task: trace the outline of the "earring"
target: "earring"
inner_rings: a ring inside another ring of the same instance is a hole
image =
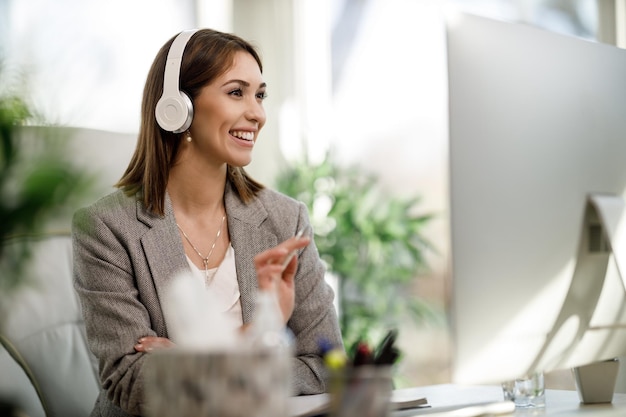
[[[187,131],[186,141],[189,143],[191,143],[192,142],[192,138],[190,133],[191,132]]]

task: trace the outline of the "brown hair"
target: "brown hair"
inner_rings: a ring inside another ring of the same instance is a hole
[[[164,215],[165,195],[170,168],[176,159],[181,139],[180,135],[163,130],[158,126],[155,115],[155,107],[162,94],[164,73],[168,51],[175,37],[174,35],[158,52],[149,71],[143,93],[140,129],[136,148],[129,164],[121,179],[114,185],[130,196],[142,191],[142,200],[147,209],[157,215]],[[252,45],[235,35],[208,29],[202,29],[195,32],[186,45],[180,69],[180,89],[186,93],[193,102],[203,87],[225,72],[232,66],[235,53],[241,51],[248,52],[257,62],[261,71],[263,70],[261,59]],[[229,166],[227,168],[227,179],[241,199],[246,203],[256,196],[263,186],[251,178],[242,167]]]

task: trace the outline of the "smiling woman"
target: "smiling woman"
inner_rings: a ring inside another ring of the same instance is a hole
[[[258,62],[248,53],[239,51],[234,54],[232,66],[212,82],[201,89],[195,100],[196,113],[193,124],[187,132],[187,137],[195,139],[180,149],[180,158],[187,163],[173,166],[173,171],[180,169],[186,170],[195,165],[199,169],[207,169],[212,166],[218,170],[222,169],[224,162],[232,166],[244,166],[249,164],[252,156],[251,152],[259,132],[266,122],[266,114],[263,108],[266,86]],[[175,174],[170,180],[181,178],[186,184],[188,179],[183,173],[182,177]]]
[[[102,389],[94,411],[95,415],[144,415],[144,363],[147,352],[177,344],[168,330],[168,311],[160,304],[173,278],[182,272],[201,282],[208,293],[220,298],[221,319],[237,332],[255,318],[253,308],[259,291],[275,290],[283,322],[295,336],[294,353],[291,364],[293,394],[313,394],[325,391],[325,370],[316,343],[324,338],[337,347],[342,344],[331,288],[324,282],[324,267],[311,236],[294,236],[298,230],[311,227],[305,204],[263,186],[248,175],[243,167],[250,163],[252,150],[266,119],[263,103],[266,93],[261,61],[253,47],[237,36],[208,29],[183,32],[166,43],[158,53],[150,70],[144,90],[141,127],[135,152],[125,173],[117,184],[119,190],[75,214],[73,225],[75,286],[82,303],[89,345],[99,360]]]

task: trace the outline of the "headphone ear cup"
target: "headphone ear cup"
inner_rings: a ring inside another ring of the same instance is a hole
[[[178,95],[162,96],[157,103],[155,110],[155,115],[157,122],[161,128],[167,131],[175,133],[181,133],[188,129],[193,119],[193,105],[191,100],[184,92],[180,91]]]

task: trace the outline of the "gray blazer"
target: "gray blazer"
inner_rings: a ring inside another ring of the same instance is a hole
[[[91,416],[117,416],[142,415],[143,401],[143,365],[145,354],[134,351],[134,345],[141,336],[169,337],[159,300],[170,279],[179,271],[189,269],[169,198],[166,195],[165,216],[161,217],[148,213],[138,197],[129,197],[119,190],[76,212],[73,219],[74,285],[80,299],[90,348],[97,358],[102,389]],[[251,322],[257,282],[253,259],[256,254],[272,247],[294,235],[298,229],[310,223],[305,205],[272,190],[263,190],[256,199],[247,205],[243,203],[228,184],[224,195],[231,243],[234,249],[244,323]],[[338,346],[342,345],[336,312],[332,303],[334,294],[324,280],[325,269],[313,242],[299,254],[298,269],[295,279],[295,310],[287,325],[295,335],[295,355],[292,368],[294,395],[320,393],[326,390],[324,366],[318,352],[318,341],[323,338]]]

